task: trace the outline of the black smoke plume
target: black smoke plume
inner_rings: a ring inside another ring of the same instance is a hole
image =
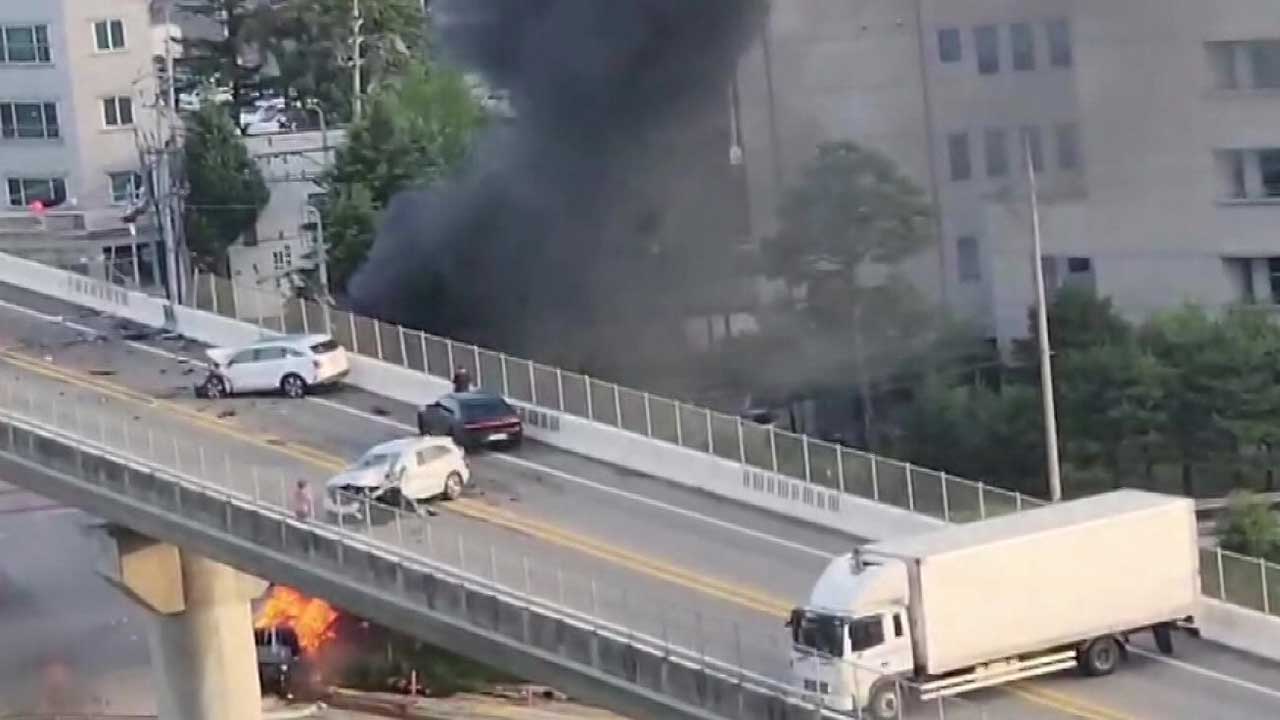
[[[609,328],[672,327],[693,306],[715,304],[705,279],[731,265],[729,252],[742,223],[741,191],[729,162],[729,89],[736,61],[763,19],[766,0],[433,0],[431,8],[445,53],[458,64],[479,70],[493,85],[510,90],[517,117],[488,128],[468,171],[447,186],[401,194],[390,204],[371,255],[348,286],[355,309],[416,327],[546,359],[582,364],[604,355],[621,356],[635,350]]]

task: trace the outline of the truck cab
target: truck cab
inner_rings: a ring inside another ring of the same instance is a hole
[[[814,586],[808,605],[793,609],[789,622],[793,644],[791,664],[797,686],[807,693],[820,697],[825,706],[841,710],[869,709],[875,718],[897,718],[901,699],[896,680],[913,672],[915,665],[907,603],[909,595],[908,574],[901,560],[870,561],[849,555],[834,559]]]

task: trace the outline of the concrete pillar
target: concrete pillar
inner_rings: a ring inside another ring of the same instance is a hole
[[[264,593],[268,583],[196,554],[123,530],[113,529],[105,533],[100,572],[148,611],[150,660],[154,671],[159,720],[262,720],[262,706],[250,601]]]

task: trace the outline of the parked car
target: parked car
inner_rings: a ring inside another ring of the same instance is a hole
[[[419,433],[423,435],[447,435],[465,449],[493,445],[509,448],[519,447],[523,436],[523,424],[515,409],[500,396],[483,392],[464,392],[444,395],[435,402],[419,409],[417,418]]]
[[[326,482],[325,510],[332,515],[363,517],[368,501],[396,505],[414,504],[439,497],[451,500],[458,498],[470,480],[470,470],[461,448],[449,438],[412,436],[383,443],[372,447],[352,465]]]
[[[217,347],[205,351],[211,362],[210,372],[196,388],[197,397],[216,399],[229,395],[277,390],[288,398],[302,398],[310,388],[339,383],[350,371],[349,359],[344,349],[329,336],[314,334],[267,339],[239,348]]]

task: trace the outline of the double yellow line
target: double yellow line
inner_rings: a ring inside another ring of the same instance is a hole
[[[657,579],[771,616],[785,617],[792,607],[790,603],[758,593],[754,590],[714,579],[647,556],[473,499],[464,498],[445,505],[457,514],[519,532],[551,544],[573,550]],[[67,370],[13,350],[0,350],[0,359],[31,373],[90,390],[121,401],[176,416],[190,423],[262,448],[281,453],[323,470],[335,473],[349,464],[341,457],[282,438],[247,431],[237,427],[233,420],[213,418],[177,403],[147,396],[131,388],[83,373]],[[1087,720],[1136,720],[1131,717],[1042,687],[1022,683],[1005,687],[1019,698]]]

